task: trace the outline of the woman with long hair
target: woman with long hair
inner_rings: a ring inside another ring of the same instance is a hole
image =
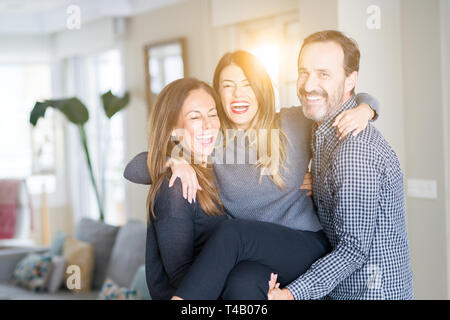
[[[208,161],[213,149],[220,127],[216,106],[219,101],[216,93],[208,84],[193,78],[183,78],[175,81],[166,86],[159,95],[148,121],[149,135],[149,153],[147,165],[152,181],[147,200],[148,216],[148,224],[146,262],[146,272],[148,281],[153,284],[150,288],[151,295],[155,298],[170,298],[174,290],[179,284],[206,240],[221,221],[226,220],[212,175],[212,171]],[[183,152],[183,156],[192,161],[192,168],[195,172],[202,190],[197,193],[197,202],[191,206],[183,199],[181,183],[177,181],[172,188],[168,188],[170,171],[165,166],[166,158],[179,151]]]

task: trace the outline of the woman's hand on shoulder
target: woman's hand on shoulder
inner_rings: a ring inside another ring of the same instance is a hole
[[[171,167],[172,175],[169,181],[169,187],[172,187],[176,179],[180,178],[182,184],[182,188],[183,196],[189,203],[195,202],[196,196],[197,191],[202,189],[199,184],[195,170],[192,167],[186,160],[180,159],[170,158],[166,163],[166,167]]]
[[[337,133],[339,136],[339,140],[342,140],[346,136],[353,131],[353,136],[357,135],[361,132],[367,127],[368,123],[375,115],[375,111],[367,104],[359,104],[358,107],[344,111],[337,116],[332,126],[337,126]]]

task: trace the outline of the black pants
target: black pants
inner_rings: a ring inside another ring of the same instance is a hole
[[[224,299],[267,299],[268,284],[271,272],[278,274],[277,282],[280,282],[280,287],[284,287],[306,271],[315,261],[329,252],[331,247],[323,231],[313,232],[296,230],[272,223],[236,219],[224,221],[206,243],[180,284],[176,291],[175,295],[185,299],[196,300],[216,299],[220,296]]]

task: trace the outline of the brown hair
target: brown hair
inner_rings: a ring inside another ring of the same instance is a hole
[[[214,73],[213,84],[214,89],[219,93],[220,85],[220,75],[223,69],[233,64],[241,68],[247,79],[256,97],[259,107],[257,113],[251,122],[249,129],[256,130],[257,136],[250,143],[256,144],[260,138],[259,133],[261,129],[266,129],[269,133],[269,137],[272,130],[279,130],[280,141],[274,147],[269,143],[266,156],[258,154],[256,166],[261,167],[261,179],[263,171],[271,167],[270,179],[282,190],[285,186],[284,181],[279,171],[279,166],[273,166],[272,160],[275,158],[279,159],[278,163],[285,168],[284,163],[286,156],[286,142],[287,138],[281,129],[278,116],[275,107],[275,97],[273,85],[269,75],[264,67],[256,57],[247,51],[239,50],[238,51],[227,53],[221,58],[217,65]],[[223,135],[226,139],[229,138],[225,133],[225,129],[231,129],[235,127],[226,114],[221,101],[217,108],[222,125],[221,127]]]
[[[313,33],[305,39],[299,54],[299,60],[303,49],[307,45],[312,43],[323,42],[334,42],[340,45],[343,50],[344,54],[344,66],[345,75],[348,76],[355,71],[359,71],[360,57],[360,51],[357,42],[353,39],[348,37],[340,31],[332,30],[327,30]],[[354,94],[354,89],[353,88],[352,94]]]
[[[198,89],[203,89],[213,98],[216,104],[220,103],[217,93],[206,83],[194,78],[183,78],[172,82],[165,87],[163,89],[158,96],[149,118],[148,122],[149,142],[147,164],[152,183],[147,198],[147,207],[155,218],[154,205],[157,194],[164,180],[168,179],[169,171],[165,168],[166,156],[171,157],[172,150],[177,146],[177,142],[171,139],[171,134],[180,116],[183,104],[191,91]],[[206,215],[220,215],[223,208],[212,175],[212,171],[211,167],[204,167],[193,162],[190,162],[197,175],[198,181],[202,189],[196,192],[200,206]]]

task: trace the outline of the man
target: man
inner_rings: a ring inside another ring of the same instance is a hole
[[[338,31],[324,31],[313,34],[305,39],[298,60],[298,94],[305,116],[314,121],[311,146],[313,153],[312,165],[314,202],[317,207],[320,221],[332,246],[332,252],[315,262],[306,273],[283,289],[278,289],[273,277],[270,283],[269,299],[316,299],[324,297],[335,299],[413,299],[412,275],[406,229],[403,175],[396,155],[377,129],[370,124],[357,136],[348,135],[343,141],[337,138],[334,123],[342,112],[355,107],[354,88],[358,77],[360,53],[356,43]]]

